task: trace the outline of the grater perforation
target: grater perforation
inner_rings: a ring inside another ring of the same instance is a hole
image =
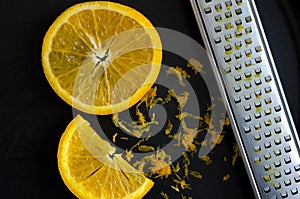
[[[300,188],[300,169],[299,140],[282,88],[268,44],[260,21],[254,0],[191,0],[197,21],[203,37],[225,102],[230,116],[234,132],[239,145],[250,180],[257,198],[300,198],[299,190]]]

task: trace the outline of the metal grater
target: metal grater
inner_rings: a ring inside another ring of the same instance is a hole
[[[300,198],[300,173],[299,138],[288,107],[269,47],[258,14],[254,0],[190,0],[207,49],[225,102],[231,119],[233,129],[256,197],[261,198],[273,199],[280,198]]]

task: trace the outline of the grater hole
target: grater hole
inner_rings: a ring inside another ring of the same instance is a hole
[[[232,68],[228,67],[224,69],[225,74],[227,74],[231,73],[231,69]]]
[[[260,57],[256,57],[255,60],[256,63],[261,63],[262,62],[262,58]]]
[[[284,170],[285,175],[290,175],[291,174],[291,170],[292,169],[288,168]]]
[[[269,186],[265,186],[267,187],[264,187],[264,191],[265,193],[269,193],[271,190]]]
[[[278,149],[274,151],[275,156],[281,156],[281,154],[282,154],[280,149]]]
[[[269,97],[264,100],[265,102],[265,104],[271,104],[272,103],[272,99]]]
[[[249,116],[245,116],[244,119],[245,122],[250,122],[251,121],[251,117]]]
[[[289,179],[284,181],[285,186],[290,186],[291,184],[291,180]]]
[[[239,75],[235,75],[234,77],[235,81],[239,81],[243,78],[240,77],[242,76],[238,74]]]
[[[242,56],[241,52],[239,52],[235,54],[235,59],[241,59],[242,57]]]
[[[272,79],[270,75],[269,75],[265,77],[265,80],[268,84]]]
[[[255,145],[257,146],[254,146],[254,151],[256,152],[260,152],[261,151],[261,147],[259,145]]]
[[[248,126],[244,128],[245,133],[250,133],[251,132],[251,128]]]
[[[226,22],[224,26],[226,27],[224,28],[228,30],[234,28],[234,25],[232,23],[228,22],[227,24]]]
[[[221,12],[222,10],[222,5],[219,3],[215,5],[215,9],[217,12]]]
[[[239,71],[239,70],[243,69],[242,68],[241,64],[237,64],[236,66],[235,64],[235,70]]]
[[[264,155],[265,160],[267,160],[271,159],[271,155],[272,154],[268,153]]]
[[[265,166],[264,164],[264,170],[266,171],[270,171],[271,169],[271,165],[270,164],[266,164]]]
[[[241,41],[237,41],[239,42],[235,42],[235,49],[238,50],[242,47],[242,45]]]
[[[281,188],[281,184],[278,182],[274,184],[274,188],[277,190]]]
[[[275,134],[280,134],[282,132],[280,127],[278,127],[274,129]]]
[[[268,142],[264,143],[265,150],[266,149],[272,148],[271,147],[271,143],[269,142]]]
[[[232,2],[230,1],[226,1],[225,4],[228,11],[231,7],[232,5]]]
[[[285,152],[287,153],[291,152],[291,147],[288,145],[284,147]]]
[[[235,31],[235,37],[238,38],[242,37],[243,33],[240,31]]]
[[[258,112],[254,114],[255,119],[260,119],[261,118],[261,114],[262,113]]]
[[[217,44],[221,43],[221,37],[218,37],[214,39],[215,43]]]
[[[250,23],[252,20],[251,16],[247,16],[246,18],[245,16],[245,21],[248,23]]]
[[[249,104],[244,106],[245,111],[250,111],[251,110],[251,106]]]
[[[260,98],[262,94],[261,91],[262,90],[256,90],[255,92],[255,96],[258,98]]]
[[[212,11],[210,7],[206,7],[205,9],[204,7],[204,12],[207,14],[211,13]]]
[[[262,51],[262,50],[261,46],[256,46],[255,49],[256,52],[258,53]]]
[[[236,15],[238,15],[242,14],[242,10],[243,9],[239,8],[235,10]]]
[[[246,40],[245,38],[245,42],[248,46],[249,45],[252,43],[252,39],[251,38],[247,38]]]
[[[252,33],[252,31],[251,27],[247,27],[246,29],[245,27],[245,33],[248,34]]]
[[[281,110],[281,106],[279,105],[277,106],[274,107],[274,108],[276,112],[282,111]]]
[[[261,68],[256,68],[255,71],[256,75],[260,75],[262,72]]]
[[[232,13],[229,11],[225,13],[225,16],[227,19],[232,17]]]
[[[236,104],[241,103],[241,98],[239,97],[235,98],[234,100]]]
[[[290,135],[286,135],[284,138],[286,142],[292,141],[291,140],[291,136]],[[299,171],[300,169],[300,164],[299,166]]]
[[[263,178],[265,182],[269,182],[271,180],[270,176],[263,176]]]
[[[254,162],[257,164],[261,162],[261,161],[260,157],[256,156],[255,158],[254,156]]]
[[[264,124],[265,124],[266,127],[268,127],[272,125],[272,124],[271,120],[265,120]]]
[[[224,59],[224,60],[226,63],[230,63],[231,61],[231,57],[230,56],[226,56]]]
[[[209,3],[213,0],[205,0],[206,3]]]
[[[242,0],[235,0],[237,5],[241,5],[242,4]]]
[[[256,79],[255,82],[256,86],[258,86],[262,84],[262,81],[260,79]]]
[[[279,172],[275,172],[274,176],[277,180],[278,179],[281,177],[281,173]]]
[[[280,138],[278,138],[274,140],[275,145],[280,145],[282,142]]]
[[[270,115],[272,113],[272,109],[270,108],[268,110],[267,108],[264,112],[266,117],[267,116]]]
[[[214,17],[216,22],[220,22],[222,19],[221,15],[217,15]]]
[[[295,188],[291,189],[292,196],[293,195],[299,194],[298,193],[298,189],[296,188]]]
[[[280,123],[282,121],[280,116],[274,118],[275,122],[276,123]]]
[[[251,93],[246,93],[244,96],[245,100],[250,100],[251,98]]]
[[[261,140],[261,136],[262,135],[258,134],[254,136],[254,140],[256,141],[260,141]]]
[[[220,26],[216,26],[214,29],[216,33],[221,32],[222,31],[222,27]]]
[[[225,40],[229,42],[229,40],[230,42],[232,38],[231,34],[227,34],[223,37],[225,37]]]
[[[236,26],[241,26],[242,24],[242,20],[240,19],[236,20],[235,21]]]
[[[285,191],[280,194],[282,198],[287,198],[288,197],[288,193]]]
[[[269,86],[264,89],[265,91],[265,93],[271,93],[272,90],[270,86]]]
[[[297,184],[298,183],[300,182],[300,176],[296,176],[295,178],[294,176],[294,180]]]
[[[247,57],[251,57],[252,56],[252,52],[251,49],[247,49],[246,51],[245,49],[245,54]]]
[[[276,160],[274,163],[274,166],[277,168],[281,167],[281,161],[280,160]]]
[[[246,82],[244,85],[244,86],[246,89],[250,89],[252,87],[251,82]]]
[[[241,88],[238,84],[238,86],[235,86],[234,89],[236,93],[241,92]]]
[[[260,130],[261,129],[261,125],[262,124],[258,123],[254,125],[255,130]]]
[[[288,157],[285,157],[284,160],[285,164],[290,164],[291,163],[291,159],[288,155]]]
[[[296,172],[299,171],[300,171],[300,165],[298,164],[299,165],[295,165],[294,168]]]
[[[245,77],[246,78],[250,78],[252,76],[251,71],[248,71],[244,73]]]
[[[224,48],[226,52],[230,52],[232,49],[231,45],[229,44],[225,46],[224,47]]]
[[[264,132],[265,137],[268,138],[272,135],[270,131],[265,131],[267,132]]]
[[[260,108],[262,106],[260,101],[256,101],[254,104],[256,108]]]

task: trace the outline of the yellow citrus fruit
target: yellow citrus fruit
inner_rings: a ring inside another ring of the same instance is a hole
[[[78,109],[85,112],[103,115],[122,111],[130,107],[140,100],[153,84],[159,73],[162,56],[162,47],[159,35],[156,30],[148,19],[140,13],[132,8],[117,3],[102,1],[80,3],[69,8],[58,17],[48,30],[44,38],[42,49],[42,62],[45,75],[51,86],[58,95],[69,104]]]
[[[120,154],[116,154],[116,149],[110,145],[107,141],[103,140],[90,126],[89,122],[85,120],[79,115],[71,121],[61,138],[58,150],[58,165],[60,173],[64,182],[71,192],[79,198],[98,199],[119,199],[123,198],[130,199],[140,199],[151,189],[154,183],[143,175],[144,174],[134,168],[122,158]]]

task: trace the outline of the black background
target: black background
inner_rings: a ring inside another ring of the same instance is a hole
[[[50,1],[32,0],[23,1],[12,0],[0,2],[0,18],[1,76],[0,80],[1,94],[0,98],[1,102],[0,161],[0,198],[74,198],[63,183],[60,177],[57,167],[56,153],[60,137],[66,126],[72,119],[72,109],[54,93],[43,74],[40,55],[43,38],[48,28],[58,15],[70,6],[83,1],[69,0],[54,0]],[[298,131],[300,127],[299,76],[299,28],[295,22],[300,18],[292,1],[265,0],[256,2],[260,13],[261,17],[281,79]],[[218,164],[218,154],[224,155],[226,151],[230,153],[234,136],[227,136],[222,144],[212,152],[212,156],[217,161],[207,168],[203,168],[204,178],[199,184],[199,188],[193,190],[195,198],[246,198],[253,198],[252,191],[241,160],[239,159],[235,167],[222,163]],[[190,4],[188,0],[121,0],[116,2],[131,6],[144,14],[155,26],[173,29],[188,35],[201,43],[202,42]],[[158,191],[169,185],[165,184],[154,188],[147,196],[147,198],[161,198]],[[232,177],[226,182],[222,182],[222,176],[229,172]],[[182,198],[177,195],[170,198]]]

